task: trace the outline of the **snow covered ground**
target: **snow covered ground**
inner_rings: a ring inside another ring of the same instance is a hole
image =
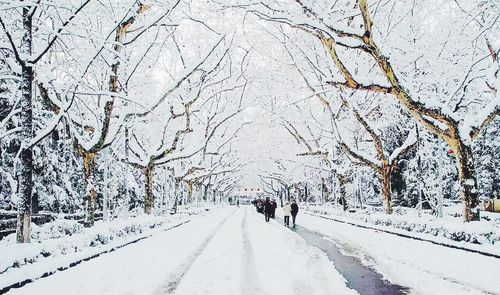
[[[298,224],[308,229],[316,231],[322,234],[341,249],[345,254],[359,257],[367,265],[371,266],[384,275],[386,279],[393,283],[412,288],[411,294],[500,294],[500,288],[497,283],[500,270],[500,263],[499,259],[436,245],[431,243],[404,238],[377,231],[355,227],[347,224],[336,222],[305,214],[301,214],[298,218]]]
[[[0,242],[0,294],[3,289],[20,282],[39,278],[49,273],[68,268],[72,265],[99,255],[113,251],[121,247],[158,233],[183,224],[190,221],[191,215],[196,214],[205,214],[217,209],[217,206],[195,206],[181,210],[177,215],[157,215],[159,216],[140,214],[136,216],[123,216],[109,222],[99,221],[91,228],[86,228],[81,224],[74,220],[57,219],[41,226],[34,226],[32,233],[32,244],[16,244],[15,239],[15,234],[11,234]]]
[[[256,213],[253,207],[245,207],[236,211],[233,216],[224,223],[208,246],[197,259],[181,281],[175,294],[348,294],[356,294],[356,292],[347,288],[344,279],[335,269],[324,253],[317,249],[308,245],[294,233],[274,221],[266,223],[262,215]]]
[[[256,213],[252,206],[241,208],[224,208],[213,213],[195,217],[192,221],[172,230],[156,234],[152,237],[86,262],[67,270],[36,281],[21,288],[12,290],[7,294],[56,294],[62,290],[67,294],[267,294],[331,294],[332,290],[337,294],[357,294],[346,287],[344,278],[336,271],[326,256],[319,250],[308,245],[294,233],[273,221],[267,225],[260,214]]]
[[[168,231],[157,232],[152,236],[45,278],[39,279],[18,289],[11,289],[8,294],[69,294],[178,294],[182,295],[211,294],[359,294],[356,290],[350,289],[346,280],[324,252],[312,246],[294,231],[283,226],[280,216],[268,223],[251,205],[239,207],[224,207],[206,214],[191,216],[191,221]],[[494,283],[500,264],[498,259],[448,248],[336,222],[300,213],[298,218],[298,226],[318,232],[338,247],[344,254],[359,257],[367,267],[372,267],[391,282],[411,289],[409,294],[500,294]]]
[[[430,214],[424,212],[421,216],[418,216],[418,210],[411,208],[396,207],[394,214],[388,215],[380,210],[376,211],[372,209],[357,210],[356,212],[344,212],[341,208],[328,205],[307,205],[304,209],[310,213],[322,215],[342,221],[360,225],[367,226],[379,229],[430,240],[440,243],[450,244],[455,246],[468,248],[500,255],[500,214],[487,212],[480,212],[483,219],[479,222],[464,223],[462,217],[457,211],[461,210],[460,203],[452,208],[447,208],[447,214],[442,218],[438,218]]]

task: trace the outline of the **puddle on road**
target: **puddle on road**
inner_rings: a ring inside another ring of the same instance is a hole
[[[335,264],[335,268],[344,276],[347,281],[347,286],[357,291],[362,295],[377,295],[382,294],[386,295],[407,294],[409,293],[409,289],[398,285],[395,285],[384,279],[382,275],[371,268],[362,264],[362,263],[358,258],[342,254],[335,244],[323,238],[323,235],[306,229],[302,227],[297,226],[291,229],[294,231],[311,245],[317,247],[327,254],[328,258]]]

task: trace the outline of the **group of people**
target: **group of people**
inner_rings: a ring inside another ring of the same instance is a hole
[[[263,207],[264,205],[264,214],[266,222],[269,222],[270,218],[275,218],[275,213],[277,206],[277,204],[275,200],[270,200],[268,196],[265,201]]]
[[[275,219],[275,214],[277,206],[276,200],[271,200],[268,196],[264,201],[259,199],[253,202],[256,207],[258,212],[264,214],[266,222],[269,222],[271,218]],[[283,208],[284,224],[286,226],[290,226],[290,215],[292,218],[292,223],[294,227],[296,222],[296,217],[298,213],[299,209],[298,205],[294,199],[292,202],[287,202],[283,205],[282,210]]]

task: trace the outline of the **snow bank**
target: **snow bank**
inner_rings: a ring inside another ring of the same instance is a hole
[[[84,228],[81,224],[76,221],[70,220],[59,220],[40,226],[33,225],[32,239],[32,243],[19,245],[15,243],[15,234],[10,235],[0,242],[0,252],[4,254],[0,260],[0,274],[5,273],[8,269],[13,268],[20,267],[26,264],[34,263],[43,258],[58,256],[81,251],[87,247],[95,247],[108,244],[113,241],[140,234],[148,230],[162,225],[167,221],[165,217],[147,216],[141,216],[131,219],[118,219],[108,223],[100,221],[96,223],[94,227],[90,228]]]
[[[63,271],[18,288],[12,289],[7,294],[20,294],[24,295],[37,294],[93,295],[140,294],[168,294],[161,289],[164,285],[169,286],[169,277],[179,277],[190,264],[188,262],[193,260],[193,254],[200,250],[200,246],[206,243],[210,236],[233,211],[232,209],[227,207],[223,209],[211,210],[209,214],[201,214],[190,218],[191,221],[175,229],[156,233],[149,238],[144,239],[137,243],[133,243],[111,253],[103,255],[80,264],[76,267]],[[24,270],[31,272],[38,266],[34,265]],[[75,254],[67,255],[74,259]],[[210,269],[212,273],[217,269]],[[0,280],[4,279],[0,274]]]
[[[69,266],[76,261],[88,258],[100,253],[105,252],[138,239],[142,238],[184,222],[188,220],[190,215],[203,213],[213,209],[206,206],[200,206],[181,210],[175,215],[158,216],[141,214],[135,217],[123,218],[118,218],[109,222],[99,221],[91,228],[86,228],[81,224],[74,220],[59,219],[41,226],[32,225],[32,244],[15,244],[15,233],[8,236],[0,242],[0,289],[24,280],[37,278],[48,272],[55,271]]]
[[[355,213],[347,213],[330,206],[311,206],[305,209],[312,213],[323,215],[333,216],[337,219],[344,221],[383,228],[402,230],[409,233],[416,233],[426,235],[430,238],[434,237],[438,237],[446,239],[450,241],[484,245],[495,245],[495,248],[500,248],[500,218],[496,219],[484,220],[478,222],[464,223],[460,217],[446,216],[440,219],[425,213],[420,217],[411,209],[404,209],[400,208],[396,209],[394,214],[390,215],[365,209]]]

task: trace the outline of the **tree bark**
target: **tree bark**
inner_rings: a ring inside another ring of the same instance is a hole
[[[31,228],[32,196],[33,182],[32,178],[33,164],[33,156],[32,149],[29,145],[33,136],[32,98],[34,74],[32,65],[23,61],[22,65],[21,90],[22,98],[20,102],[21,111],[19,115],[19,122],[21,129],[19,137],[22,141],[19,157],[20,165],[18,175],[18,193],[20,198],[18,206],[17,235],[17,243],[29,243],[31,239],[30,232]],[[32,19],[30,11],[30,7],[24,7],[22,15],[24,35],[22,39],[21,52],[27,56],[31,56],[32,50]]]
[[[94,181],[95,169],[95,158],[97,154],[85,151],[86,150],[81,149],[83,159],[84,173],[86,188],[86,202],[87,200],[86,209],[86,217],[85,226],[90,227],[94,225],[95,219],[95,214],[96,200],[97,194]]]
[[[458,170],[460,194],[463,205],[463,211],[464,221],[467,222],[479,220],[479,210],[478,206],[479,204],[477,188],[477,182],[473,158],[472,149],[460,140],[456,140],[454,143],[450,144],[455,153],[456,165]]]
[[[109,211],[108,206],[109,198],[108,189],[108,185],[109,179],[108,179],[109,165],[108,167],[107,162],[108,158],[106,156],[106,163],[104,169],[104,177],[103,175],[104,180],[103,193],[103,221],[107,222],[108,220],[109,222]]]
[[[193,185],[192,181],[188,181],[186,182],[187,188],[187,199],[186,197],[187,202],[191,202],[192,201],[193,189]]]
[[[176,178],[174,178],[174,201],[172,209],[174,214],[177,213],[177,209],[179,200],[180,180]]]
[[[347,177],[343,175],[339,174],[336,174],[339,181],[339,192],[340,194],[339,199],[340,203],[343,207],[343,210],[347,212],[348,206],[346,195],[346,191],[345,187],[347,182]]]
[[[382,196],[383,200],[384,212],[387,214],[392,214],[393,210],[392,208],[391,193],[391,176],[392,166],[386,161],[382,162],[382,167],[380,167],[379,172],[380,181],[382,189]]]
[[[322,202],[324,203],[328,203],[329,199],[328,188],[326,184],[326,181],[324,177],[321,177],[321,188]]]
[[[144,207],[145,213],[149,215],[150,214],[152,213],[153,205],[153,193],[152,189],[153,183],[152,173],[154,168],[152,166],[148,166],[143,169],[143,172],[145,176],[145,192]]]
[[[204,186],[203,199],[205,201],[206,201],[208,197],[208,193],[209,187],[210,185],[208,184]]]

